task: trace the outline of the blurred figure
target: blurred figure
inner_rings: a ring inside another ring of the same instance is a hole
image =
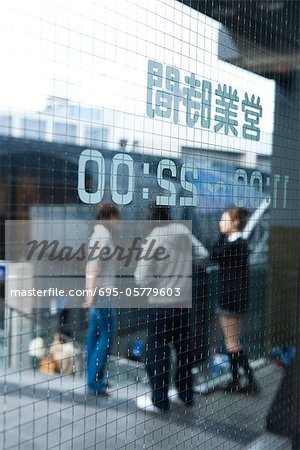
[[[39,367],[42,360],[46,355],[47,351],[44,340],[41,336],[38,336],[31,340],[28,350],[29,354],[32,359],[32,365],[34,369],[40,368]]]
[[[247,355],[240,343],[241,328],[243,319],[248,305],[249,293],[248,244],[243,238],[243,231],[249,215],[249,211],[245,208],[233,208],[223,213],[219,225],[221,237],[218,243],[212,253],[212,259],[219,265],[220,275],[220,292],[219,303],[216,312],[219,318],[220,323],[224,336],[226,348],[230,358],[232,377],[232,382],[226,387],[226,391],[231,392],[242,392],[255,393],[259,392],[259,387],[254,377],[253,371],[249,364]],[[241,387],[239,380],[239,367],[242,367],[247,378],[247,386]]]
[[[170,409],[170,403],[168,395],[169,385],[170,353],[170,343],[174,346],[177,356],[176,386],[180,400],[187,406],[193,406],[193,382],[191,370],[193,361],[193,344],[191,340],[190,320],[188,307],[191,302],[191,277],[189,273],[189,265],[192,261],[191,246],[197,247],[198,258],[206,259],[209,255],[208,251],[192,235],[190,231],[185,225],[180,223],[170,222],[170,212],[168,207],[151,205],[150,214],[150,219],[154,221],[168,221],[154,228],[147,238],[147,243],[142,251],[146,254],[151,246],[151,255],[154,255],[159,246],[165,248],[167,253],[171,257],[164,260],[157,261],[153,258],[139,261],[134,275],[137,285],[155,287],[159,295],[152,293],[148,296],[149,311],[147,320],[148,334],[146,353],[146,368],[148,373],[152,391],[151,398],[144,396],[137,398],[137,406],[149,412],[161,412]],[[190,298],[183,297],[174,295],[177,288],[184,292],[190,292]],[[160,295],[161,290],[172,290],[172,296]],[[154,247],[150,244],[155,241]]]
[[[111,234],[118,224],[120,219],[120,211],[114,204],[106,203],[100,206],[96,219],[103,222],[95,225],[94,230],[89,243],[89,248],[97,248],[93,252],[93,260],[88,261],[86,267],[86,288],[88,293],[85,300],[83,307],[89,309],[89,321],[87,341],[87,383],[89,392],[93,394],[104,395],[110,395],[109,384],[105,379],[104,373],[106,364],[113,342],[115,327],[115,310],[110,306],[110,297],[96,295],[94,299],[92,293],[97,287],[104,289],[111,290],[115,287],[116,269],[115,259],[112,258],[104,262],[98,258],[100,251],[105,247],[109,248],[111,254],[114,249],[114,245]]]
[[[300,394],[299,389],[294,388],[299,382],[299,370],[300,366],[299,351],[295,346],[291,346],[286,350],[286,354],[282,354],[283,358],[280,363],[284,371],[284,375],[274,398],[268,412],[266,420],[266,427],[267,431],[289,438],[291,441],[293,450],[298,450],[300,447],[300,427],[299,414]]]
[[[49,354],[51,359],[55,364],[55,371],[62,374],[67,375],[73,374],[75,371],[75,354],[73,342],[65,337],[58,331],[54,333],[54,339],[50,347]]]

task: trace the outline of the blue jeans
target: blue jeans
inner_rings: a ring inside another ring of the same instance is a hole
[[[104,380],[104,375],[105,367],[113,342],[115,327],[115,313],[114,309],[108,308],[99,308],[91,307],[89,315],[89,322],[87,340],[87,384],[89,389],[96,392],[105,392],[107,387]]]

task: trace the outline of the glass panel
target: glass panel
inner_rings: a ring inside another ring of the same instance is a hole
[[[281,0],[249,2],[241,0],[147,0],[55,1],[15,0],[1,5],[0,23],[1,53],[0,116],[0,370],[3,388],[1,442],[3,448],[46,448],[167,449],[300,448],[299,352],[300,156],[300,87],[299,64],[300,2]],[[185,292],[179,303],[178,293]]]

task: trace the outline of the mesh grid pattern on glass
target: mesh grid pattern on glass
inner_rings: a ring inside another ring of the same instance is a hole
[[[107,449],[264,448],[299,448],[299,258],[300,250],[299,165],[299,117],[300,109],[299,44],[300,2],[283,0],[253,2],[225,0],[204,1],[148,0],[26,1],[14,0],[1,6],[2,78],[0,91],[0,369],[2,381],[1,445],[5,450],[17,448]],[[108,249],[120,248],[116,266],[108,257],[108,266],[98,263],[101,249],[92,245],[103,238]],[[131,261],[153,230],[160,230],[148,258]],[[88,258],[88,247],[98,259]],[[178,302],[177,288],[185,290]],[[125,254],[131,244],[136,250]]]

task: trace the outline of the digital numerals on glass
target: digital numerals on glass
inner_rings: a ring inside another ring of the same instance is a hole
[[[112,201],[119,205],[127,205],[136,200],[135,196],[139,194],[142,200],[155,201],[157,205],[173,206],[194,207],[200,204],[201,197],[210,196],[226,198],[226,203],[240,207],[245,206],[258,208],[264,198],[274,207],[287,207],[287,195],[289,176],[276,174],[272,176],[264,174],[257,170],[249,171],[241,168],[236,170],[215,169],[209,172],[190,162],[177,161],[165,158],[158,160],[150,156],[144,156],[144,161],[139,161],[137,166],[132,156],[126,153],[118,153],[106,160],[100,151],[92,149],[86,149],[80,154],[78,168],[78,194],[81,201],[87,204],[99,204],[104,197],[105,189],[109,189]],[[86,190],[86,176],[89,170],[87,166],[94,163],[92,190]],[[157,186],[153,190],[145,181],[149,176],[152,180],[151,186]],[[152,162],[155,169],[150,172],[150,162]],[[213,181],[208,179],[212,171],[214,176]],[[135,185],[138,178],[139,180],[138,186]],[[202,177],[207,180],[204,183]]]
[[[263,198],[266,198],[273,208],[281,207],[286,208],[287,206],[287,192],[289,180],[289,176],[287,175],[282,176],[279,174],[264,177],[260,171],[255,170],[250,175],[243,169],[237,169],[234,175],[233,186],[233,202],[237,207],[247,206],[248,201],[253,208],[258,208],[260,203]],[[279,205],[279,198],[282,203],[283,204]]]
[[[134,196],[136,192],[135,183],[136,176],[141,177],[141,174],[136,175],[134,160],[131,155],[124,153],[115,154],[112,158],[110,166],[110,172],[108,173],[104,158],[101,152],[91,149],[86,149],[81,154],[79,158],[78,171],[78,194],[81,201],[88,204],[97,204],[103,199],[108,179],[112,201],[119,205],[125,205],[129,204],[134,200]],[[170,159],[163,159],[158,162],[156,172],[153,176],[161,192],[155,195],[155,200],[158,205],[179,206],[197,206],[197,187],[191,182],[186,179],[187,172],[191,172],[195,177],[197,174],[197,170],[187,164],[181,164],[180,166]],[[93,185],[93,191],[89,192],[86,188],[87,163],[92,163],[96,164],[96,175]],[[142,187],[142,198],[147,201],[150,197],[149,187]],[[149,176],[149,162],[142,163],[142,175]],[[178,191],[184,189],[186,195],[179,196]],[[122,186],[122,193],[118,186],[118,181]]]
[[[169,192],[168,194],[156,196],[156,203],[159,205],[175,206],[178,204],[177,197],[176,187],[177,174],[178,168],[176,164],[173,160],[166,159],[162,159],[158,164],[157,171],[157,181],[160,187]],[[186,179],[187,172],[192,172],[194,176],[197,176],[197,168],[189,167],[188,164],[183,164],[180,169],[180,180],[179,180],[182,189],[191,194],[186,196],[179,196],[179,206],[197,206],[197,197],[198,193],[197,188],[194,184]],[[167,169],[171,172],[171,177],[167,178],[169,179],[164,178],[164,170]]]

